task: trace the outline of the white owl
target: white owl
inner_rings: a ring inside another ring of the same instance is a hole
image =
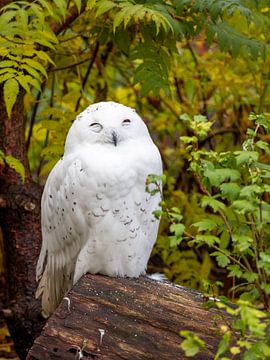
[[[87,272],[124,277],[137,277],[145,272],[148,260],[157,236],[159,222],[152,213],[159,208],[160,194],[150,195],[146,190],[146,179],[149,174],[162,175],[161,157],[149,134],[146,125],[133,109],[114,102],[101,102],[90,106],[79,115],[71,127],[67,136],[64,154],[50,173],[44,189],[41,206],[42,246],[37,266],[36,277],[40,281],[36,296],[42,295],[43,314],[48,315],[54,311],[66,291]]]

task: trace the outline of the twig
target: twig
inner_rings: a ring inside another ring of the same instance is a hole
[[[175,74],[174,76],[174,82],[176,89],[176,93],[180,102],[180,103],[184,103],[184,102],[181,92],[177,77],[176,76]]]
[[[35,120],[38,108],[41,95],[44,89],[45,83],[43,81],[41,91],[39,91],[36,98],[34,107],[32,113],[30,121],[30,125],[28,134],[26,144],[26,151],[28,152],[30,145],[33,129],[35,122]]]
[[[226,133],[233,133],[237,134],[239,133],[237,129],[232,127],[227,127],[229,128],[221,128],[214,130],[212,130],[210,134],[205,138],[199,142],[200,146],[204,145],[204,144],[212,138],[218,135]]]
[[[215,250],[220,252],[227,257],[233,262],[237,264],[244,270],[248,272],[250,271],[247,266],[242,263],[238,260],[229,254],[228,254],[220,248],[217,246],[213,244],[214,245],[211,245]]]
[[[99,41],[97,41],[95,47],[94,51],[86,73],[83,79],[82,84],[82,92],[83,92],[84,89],[89,76],[92,68],[97,56],[99,48]],[[82,99],[82,94],[81,92],[81,94],[77,101],[75,108],[75,112],[77,112],[79,108],[81,99]]]
[[[209,197],[213,197],[212,196],[211,194],[201,182],[198,175],[195,173],[193,173],[193,175],[195,179],[199,185],[200,188],[203,193]],[[226,226],[232,240],[233,235],[232,230],[228,221],[225,215],[222,210],[218,210],[218,212],[220,215],[225,225]]]
[[[51,90],[50,105],[51,109],[53,106],[54,99],[55,83],[55,73],[52,73],[52,83]],[[39,178],[40,173],[43,165],[44,160],[44,156],[43,156],[40,161],[39,166],[37,172],[37,177]],[[46,147],[48,142],[49,136],[49,132],[47,129],[46,134],[46,136],[43,147],[44,148]],[[49,119],[53,118],[52,117],[52,115],[50,115]]]
[[[88,58],[76,63],[61,67],[62,68],[56,68],[52,70],[52,72],[64,70],[75,67],[84,63],[90,60],[91,58],[92,60],[92,56],[90,59]]]
[[[203,103],[203,108],[202,113],[205,115],[207,115],[207,101],[203,87],[203,81],[202,83],[203,76],[201,70],[199,66],[199,62],[193,49],[189,42],[187,42],[187,48],[188,48],[190,52],[195,65],[197,68],[200,80],[201,80],[201,95]]]

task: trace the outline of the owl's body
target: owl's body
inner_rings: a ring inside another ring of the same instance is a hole
[[[145,190],[147,175],[152,174],[160,175],[162,171],[160,155],[150,136],[144,123],[133,110],[122,105],[110,102],[90,106],[79,116],[70,129],[66,142],[64,156],[55,166],[47,180],[42,198],[42,230],[43,242],[37,269],[37,279],[41,278],[37,294],[42,294],[42,307],[45,314],[51,313],[60,302],[65,292],[86,273],[99,273],[111,276],[120,276],[137,277],[145,272],[148,260],[157,235],[159,222],[152,213],[159,208],[160,194],[151,195]]]

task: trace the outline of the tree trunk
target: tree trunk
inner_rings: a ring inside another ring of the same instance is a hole
[[[12,112],[11,120],[8,117],[6,111],[2,92],[0,95],[0,149],[7,155],[11,155],[22,162],[25,169],[25,182],[23,183],[21,176],[11,168],[3,165],[0,169],[0,222],[3,235],[5,252],[6,274],[8,281],[8,287],[6,292],[2,296],[5,307],[9,307],[12,311],[13,315],[13,321],[9,323],[11,331],[18,349],[23,357],[32,342],[37,330],[36,325],[40,329],[40,321],[36,321],[39,313],[38,304],[34,299],[34,294],[36,286],[35,275],[35,267],[39,252],[41,239],[40,226],[40,206],[41,188],[31,180],[25,145],[25,131],[23,101],[23,92],[21,91]]]
[[[35,274],[35,268],[39,253],[41,241],[40,220],[40,200],[42,191],[41,187],[33,182],[30,173],[25,142],[25,119],[23,99],[25,93],[21,88],[11,115],[11,120],[7,117],[3,94],[3,86],[0,86],[0,149],[6,155],[11,155],[20,161],[24,166],[26,178],[24,183],[18,173],[8,166],[0,166],[0,235],[2,230],[5,255],[6,272],[4,276],[5,280],[0,280],[0,284],[7,284],[6,288],[0,289],[0,306],[12,309],[13,321],[7,320],[13,337],[18,354],[23,358],[44,323],[40,316],[40,301],[36,301],[34,296],[36,287]],[[70,7],[65,20],[50,25],[56,35],[67,29],[70,25],[86,8],[86,0],[82,0],[80,12],[75,4]],[[0,10],[5,5],[13,1],[7,0],[0,0]],[[0,266],[0,275],[2,270]]]
[[[117,278],[87,274],[80,280],[66,296],[56,311],[48,321],[41,335],[36,340],[26,359],[28,360],[61,359],[102,359],[107,360],[122,359],[143,360],[141,359],[165,360],[186,359],[180,347],[182,339],[178,333],[182,330],[187,330],[196,333],[206,344],[207,348],[195,356],[197,360],[208,359],[213,359],[218,342],[216,323],[221,315],[218,309],[206,310],[203,306],[203,297],[200,293],[166,282],[158,282],[145,277],[137,279]]]

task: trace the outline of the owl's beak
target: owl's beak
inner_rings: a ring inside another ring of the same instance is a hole
[[[112,141],[115,147],[116,145],[117,147],[118,140],[117,133],[113,130],[111,133],[112,137]]]

